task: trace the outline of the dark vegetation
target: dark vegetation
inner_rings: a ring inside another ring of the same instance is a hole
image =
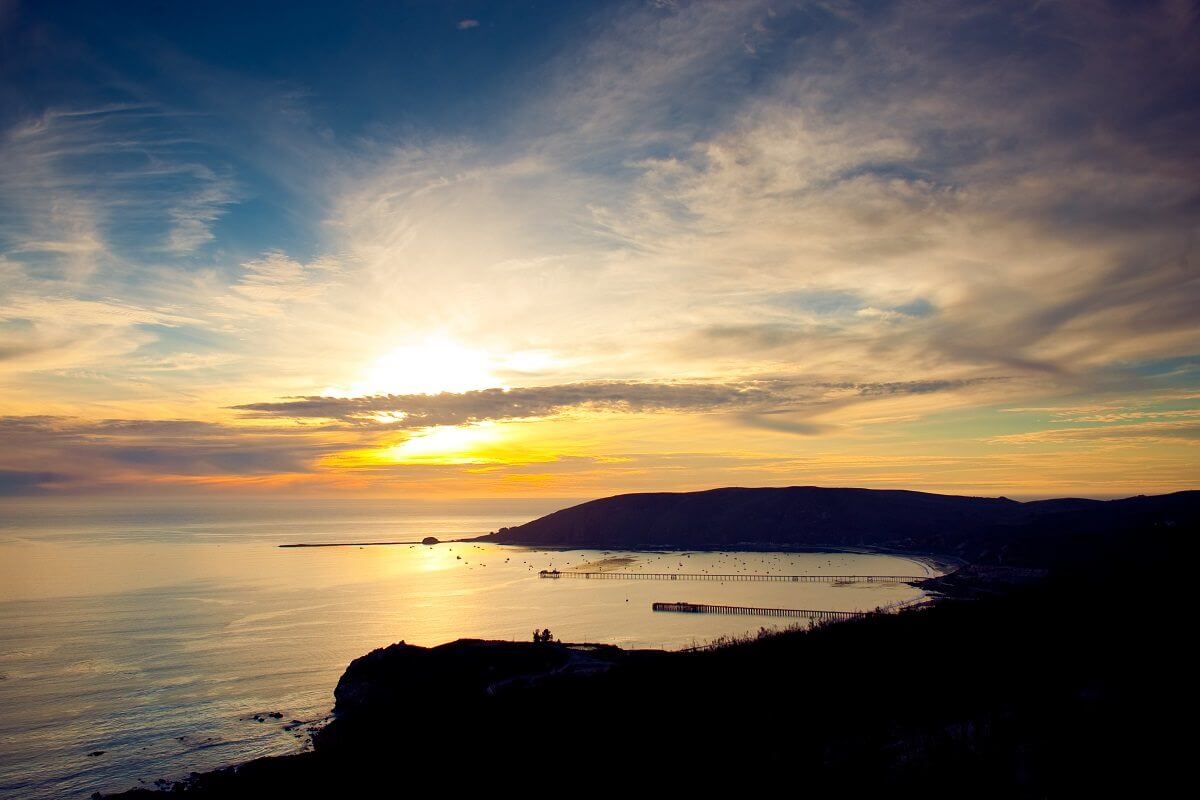
[[[1058,509],[1060,526],[1051,532],[1036,517],[984,541],[1043,572],[1011,570],[1020,580],[1004,581],[1005,568],[987,568],[934,583],[948,597],[930,608],[769,636],[697,653],[626,651],[606,646],[460,641],[429,649],[397,644],[353,661],[336,688],[336,718],[316,739],[316,752],[261,761],[197,777],[178,787],[200,797],[258,796],[391,797],[426,776],[448,789],[609,792],[658,787],[758,789],[784,787],[796,792],[833,791],[852,797],[877,789],[897,796],[998,797],[1157,796],[1180,776],[1190,727],[1186,605],[1181,595],[1200,518],[1197,493],[1110,503],[1106,515],[1089,514],[1089,506]]]

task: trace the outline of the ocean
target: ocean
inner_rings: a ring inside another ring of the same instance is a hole
[[[8,500],[0,510],[0,796],[7,798],[87,797],[93,792],[118,790],[308,746],[309,732],[331,712],[333,688],[349,660],[397,641],[430,646],[462,637],[529,640],[534,629],[548,628],[561,640],[676,649],[801,621],[783,618],[655,613],[650,604],[659,601],[863,611],[920,597],[920,590],[904,584],[775,583],[540,579],[542,569],[567,570],[590,564],[623,571],[804,574],[929,574],[928,566],[893,555],[837,553],[731,553],[544,550],[464,543],[362,547],[279,548],[286,543],[397,541],[473,536],[534,518],[567,504],[560,500],[425,503],[351,500],[157,502]]]

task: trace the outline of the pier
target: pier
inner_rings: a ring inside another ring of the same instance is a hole
[[[803,583],[892,583],[912,583],[925,580],[932,576],[896,575],[783,575],[761,574],[667,573],[646,573],[611,571],[575,571],[543,570],[538,573],[541,578],[552,579],[568,578],[610,580],[677,580],[733,582],[765,581]]]
[[[683,602],[654,602],[652,606],[653,611],[660,612],[712,614],[749,615],[779,617],[801,617],[824,621],[842,621],[867,616],[870,612],[771,608],[698,604]]]

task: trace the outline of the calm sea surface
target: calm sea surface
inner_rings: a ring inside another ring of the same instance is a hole
[[[535,628],[549,627],[562,640],[610,642],[628,647],[681,647],[796,621],[770,618],[652,613],[650,603],[664,601],[853,610],[919,597],[920,591],[906,585],[542,580],[536,571],[600,563],[626,571],[806,574],[927,574],[929,568],[906,559],[883,555],[825,554],[546,551],[468,544],[281,549],[284,542],[387,541],[476,535],[538,517],[564,502],[417,504],[368,501],[175,504],[0,502],[0,726],[0,798],[86,797],[95,790],[115,790],[307,746],[308,728],[329,713],[335,683],[350,659],[399,640],[430,646],[461,637],[528,640]]]

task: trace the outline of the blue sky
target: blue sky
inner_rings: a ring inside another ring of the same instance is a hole
[[[0,2],[0,415],[8,432],[0,469],[12,491],[296,491],[423,495],[602,494],[629,488],[698,488],[723,483],[839,483],[995,493],[1102,493],[1192,486],[1196,472],[1200,284],[1195,240],[1200,207],[1200,62],[1196,3],[727,2],[515,3],[36,3]]]
[[[116,14],[110,3],[84,2],[33,6],[11,4],[6,32],[5,127],[65,109],[90,114],[91,132],[107,137],[128,137],[135,146],[115,160],[111,149],[65,156],[64,165],[78,182],[99,192],[151,159],[190,165],[192,169],[139,180],[133,191],[150,197],[157,210],[130,221],[112,220],[112,239],[130,257],[159,243],[170,208],[158,202],[165,196],[187,205],[188,198],[215,189],[200,218],[211,237],[185,253],[194,259],[211,258],[218,248],[235,257],[283,245],[303,256],[317,248],[312,229],[322,216],[321,201],[292,173],[302,155],[277,138],[285,130],[294,147],[353,153],[401,136],[418,141],[473,134],[487,127],[491,137],[527,86],[544,75],[545,62],[585,21],[561,17],[567,4],[376,3],[336,8],[326,4],[127,3]],[[486,9],[486,26],[476,18]]]

